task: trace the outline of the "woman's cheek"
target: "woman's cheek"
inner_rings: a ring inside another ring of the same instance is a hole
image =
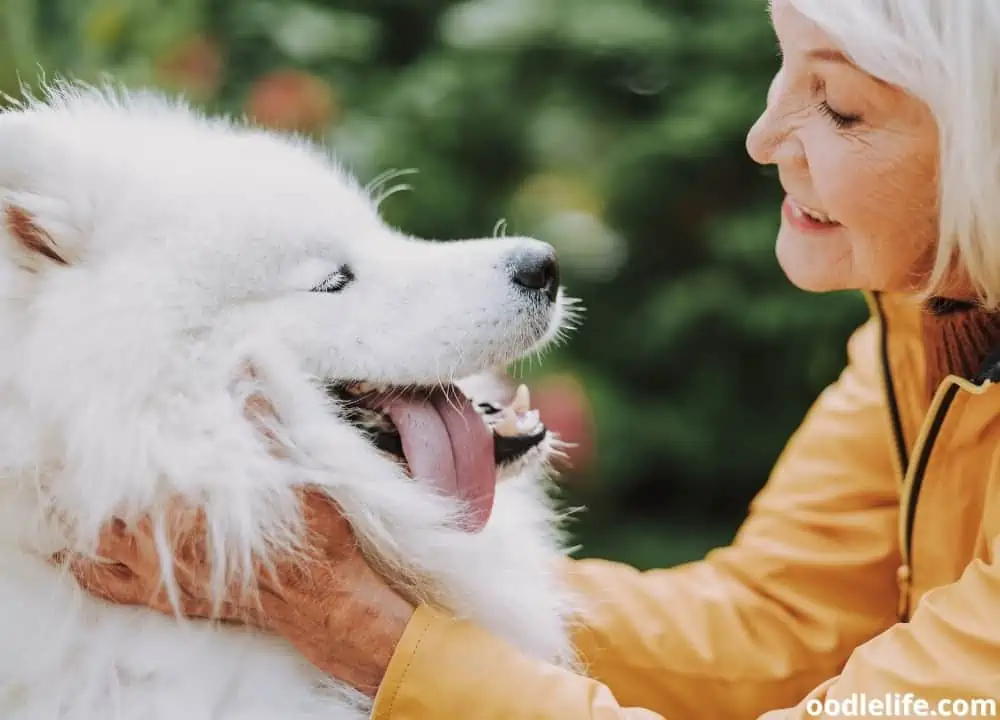
[[[858,198],[863,196],[863,192],[859,192],[859,188],[865,184],[864,167],[850,162],[843,152],[836,147],[836,138],[831,138],[829,133],[813,133],[806,148],[806,155],[815,203],[836,220],[846,225],[855,213]]]

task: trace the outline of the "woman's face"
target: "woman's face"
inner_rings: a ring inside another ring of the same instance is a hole
[[[766,108],[747,137],[747,151],[757,163],[775,165],[786,194],[776,248],[778,262],[792,283],[811,292],[850,289],[909,291],[917,289],[931,267],[938,229],[936,181],[938,152],[936,125],[928,108],[917,99],[868,75],[846,60],[829,37],[790,4],[790,0],[773,0],[772,21],[784,59],[769,91]]]

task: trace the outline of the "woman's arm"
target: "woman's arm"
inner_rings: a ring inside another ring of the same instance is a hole
[[[888,419],[878,368],[878,327],[871,321],[854,334],[848,345],[849,363],[839,380],[821,395],[789,443],[732,545],[712,552],[706,559],[671,569],[640,572],[628,566],[597,560],[569,562],[566,577],[588,602],[576,640],[592,679],[582,678],[531,662],[475,628],[422,608],[394,656],[376,703],[377,717],[388,720],[452,717],[441,709],[455,710],[465,720],[504,718],[630,717],[620,706],[640,707],[673,719],[751,719],[770,709],[789,706],[837,671],[855,647],[894,624],[896,608],[898,486],[892,463]]]
[[[1000,624],[996,621],[1000,601],[1000,537],[994,537],[990,546],[991,562],[973,561],[956,582],[926,592],[909,622],[899,624],[858,648],[851,656],[840,674],[818,686],[793,708],[771,712],[766,720],[805,720],[809,718],[832,719],[850,714],[856,717],[1000,717]]]

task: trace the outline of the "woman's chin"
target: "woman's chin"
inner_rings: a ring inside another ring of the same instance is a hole
[[[780,268],[795,287],[808,292],[820,293],[859,288],[857,278],[853,277],[850,245],[843,240],[832,235],[812,237],[783,226],[779,232],[776,245],[776,257]]]

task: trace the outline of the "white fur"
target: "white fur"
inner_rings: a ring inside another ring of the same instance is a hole
[[[0,648],[0,715],[7,720],[344,720],[367,717],[370,702],[312,668],[282,641],[255,633],[98,602],[45,560],[55,550],[92,551],[98,529],[113,515],[157,514],[166,498],[179,493],[206,508],[220,581],[249,568],[252,555],[294,546],[300,536],[292,487],[309,483],[324,486],[347,513],[372,557],[411,595],[472,619],[533,656],[565,665],[574,663],[566,626],[571,603],[552,566],[563,550],[544,484],[545,453],[536,453],[500,485],[493,517],[481,534],[460,531],[461,506],[402,474],[343,419],[316,383],[324,378],[362,379],[400,384],[445,382],[495,368],[546,345],[569,317],[563,297],[553,305],[534,302],[508,280],[509,254],[534,240],[510,238],[435,244],[407,237],[380,221],[373,198],[326,155],[306,142],[198,114],[156,94],[60,85],[0,116],[0,208],[23,208],[52,238],[67,267],[25,253],[10,232],[0,230]],[[287,457],[274,457],[243,413],[244,397],[259,392],[274,404]],[[347,263],[357,280],[339,294],[315,294],[308,290]]]

